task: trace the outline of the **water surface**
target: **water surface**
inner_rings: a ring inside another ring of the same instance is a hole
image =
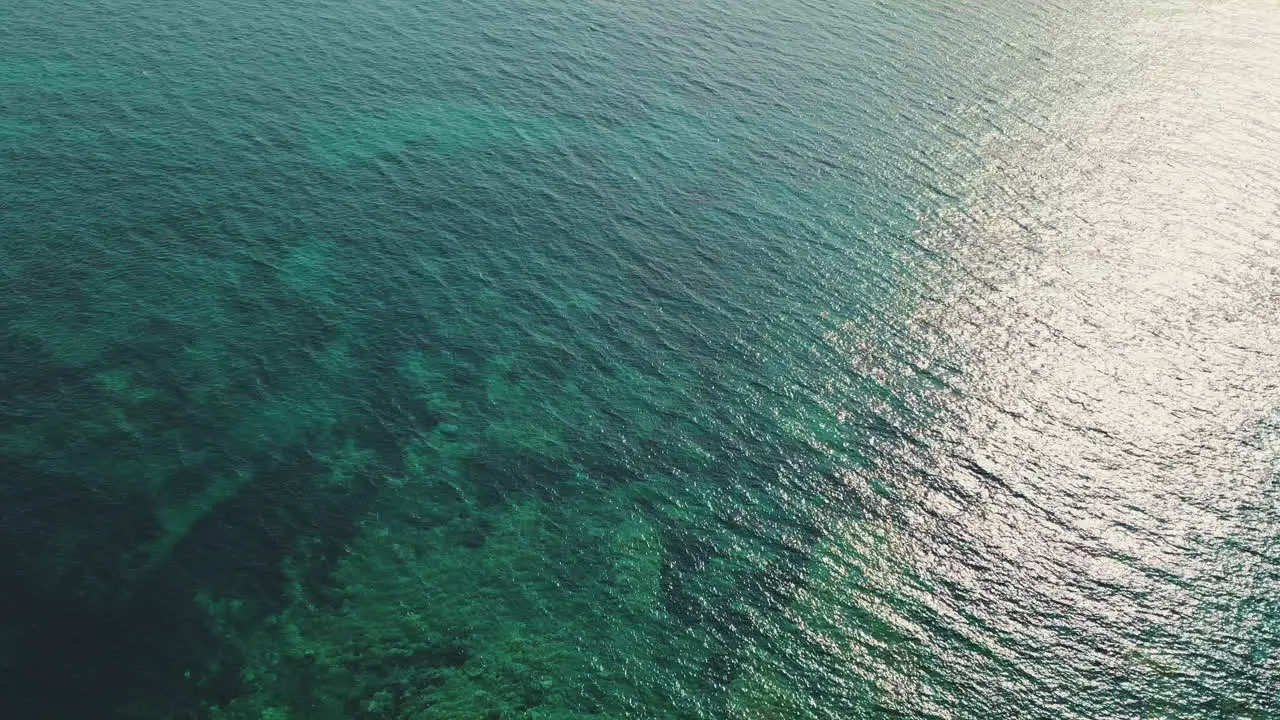
[[[1280,398],[1280,9],[1262,0],[1077,3],[680,2],[130,2],[4,0],[0,5],[0,572],[0,706],[6,717],[419,718],[1271,718],[1280,713],[1280,515],[1275,484]]]

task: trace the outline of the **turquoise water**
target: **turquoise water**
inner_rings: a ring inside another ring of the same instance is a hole
[[[1280,9],[1265,0],[1050,3],[930,2],[440,2],[0,0],[0,712],[5,718],[577,718],[1280,718],[1280,294]]]

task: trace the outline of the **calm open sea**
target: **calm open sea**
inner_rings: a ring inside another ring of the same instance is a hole
[[[1273,0],[843,0],[0,0],[0,717],[253,720],[717,720],[1279,718],[1280,684],[1280,6]]]

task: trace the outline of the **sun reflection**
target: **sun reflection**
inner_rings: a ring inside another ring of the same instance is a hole
[[[957,686],[934,687],[927,672],[908,679],[887,671],[873,680],[902,708],[936,712],[929,694],[990,688],[993,717],[1030,698],[1043,717],[1058,717],[1069,694],[1091,696],[1107,716],[1129,716],[1142,707],[1181,717],[1216,697],[1212,712],[1258,712],[1273,700],[1256,692],[1280,679],[1274,660],[1260,661],[1256,649],[1280,639],[1256,600],[1266,589],[1256,557],[1273,557],[1280,523],[1272,477],[1277,443],[1258,442],[1258,426],[1280,406],[1280,121],[1280,19],[1274,5],[1240,0],[1208,4],[1166,2],[1096,29],[1112,50],[1102,58],[1064,42],[1039,85],[1010,93],[1018,123],[991,129],[983,151],[989,169],[950,216],[927,221],[918,241],[952,259],[955,281],[950,293],[920,307],[915,325],[942,331],[935,357],[905,365],[959,368],[933,396],[938,406],[927,453],[898,471],[899,501],[889,518],[850,526],[814,566],[812,588],[796,609],[826,652],[853,667],[870,667],[885,649],[865,644],[853,608],[895,628],[904,644],[924,646],[937,662],[965,669]],[[847,347],[855,368],[882,383],[902,382],[871,347]],[[909,599],[947,630],[917,622],[887,596]],[[891,556],[916,574],[874,571]],[[866,481],[861,470],[849,478],[850,487]]]

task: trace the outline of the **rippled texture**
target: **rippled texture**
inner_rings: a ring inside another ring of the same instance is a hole
[[[552,2],[125,2],[0,0],[0,603],[0,710],[5,717],[416,718],[1270,718],[1280,714],[1280,517],[1276,489],[1280,396],[1280,8],[1263,0],[1088,3]]]

